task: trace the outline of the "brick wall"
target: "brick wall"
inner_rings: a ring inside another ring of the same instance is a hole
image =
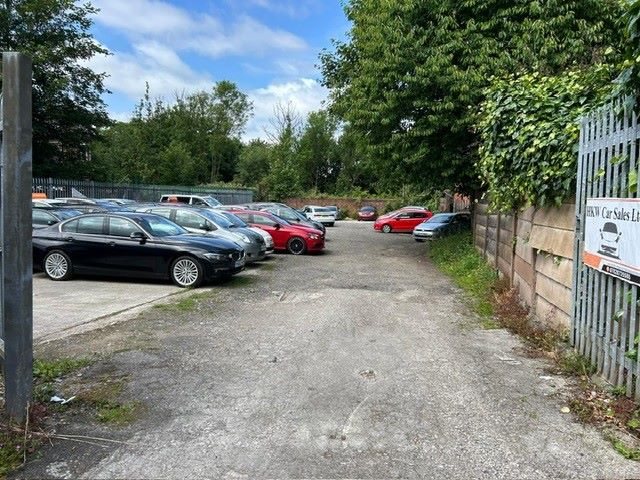
[[[533,313],[539,320],[556,327],[570,327],[572,294],[572,276],[575,221],[575,205],[568,203],[558,208],[535,209],[531,207],[521,212],[506,214],[489,212],[486,204],[480,203],[476,205],[474,217],[474,242],[476,247],[484,256],[488,263],[492,265],[518,289],[521,298],[531,309]]]

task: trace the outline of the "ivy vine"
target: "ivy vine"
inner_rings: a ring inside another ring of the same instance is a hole
[[[586,70],[574,70],[566,72],[560,76],[544,76],[538,73],[534,73],[493,80],[485,93],[486,99],[480,107],[477,125],[481,140],[477,165],[480,176],[490,195],[493,208],[505,211],[518,209],[528,204],[539,206],[558,205],[574,193],[580,117],[600,104],[611,90],[611,80],[615,74],[610,66],[600,65]]]

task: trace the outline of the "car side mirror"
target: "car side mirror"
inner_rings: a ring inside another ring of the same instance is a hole
[[[281,225],[279,224],[277,224],[273,227],[277,230],[279,230],[281,227]]]
[[[57,222],[53,220],[49,220],[47,223],[47,225],[51,226],[57,223]]]
[[[143,232],[138,231],[130,233],[130,238],[132,239],[141,241],[140,242],[140,243],[144,243],[146,241],[147,237]]]
[[[212,228],[208,225],[204,223],[203,223],[198,226],[198,229],[208,231],[212,230],[210,229]]]

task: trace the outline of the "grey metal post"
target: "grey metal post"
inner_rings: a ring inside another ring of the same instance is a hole
[[[11,419],[20,422],[25,421],[27,406],[32,394],[33,333],[32,316],[32,219],[31,200],[32,178],[32,62],[26,55],[13,52],[5,52],[2,57],[3,93],[3,123],[1,196],[2,248],[2,277],[3,281],[2,306],[4,329],[4,372],[6,409]]]

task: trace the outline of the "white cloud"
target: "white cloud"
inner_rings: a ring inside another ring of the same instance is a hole
[[[276,51],[302,51],[308,48],[306,42],[300,38],[284,30],[272,29],[260,23],[249,17],[243,16],[224,31],[216,31],[212,29],[210,32],[187,39],[184,44],[184,48],[213,57],[218,57],[226,55],[237,55],[249,53],[256,55]]]
[[[100,9],[95,19],[100,23],[110,27],[136,34],[152,34],[156,35],[171,32],[187,31],[191,28],[193,21],[189,14],[184,10],[162,1],[154,0],[93,0],[94,6]]]
[[[94,2],[101,10],[95,17],[96,22],[120,31],[129,37],[141,41],[160,40],[171,44],[173,49],[180,51],[190,51],[216,58],[221,56],[246,54],[258,56],[270,52],[292,52],[308,50],[308,44],[301,38],[284,30],[271,28],[246,15],[242,15],[230,22],[223,22],[208,14],[195,15],[165,2],[157,0],[98,0]]]
[[[210,88],[213,80],[206,74],[200,73],[193,70],[179,58],[177,54],[169,48],[156,43],[145,43],[138,45],[134,45],[134,53],[130,54],[118,52],[108,56],[102,55],[94,56],[88,63],[93,70],[100,72],[106,72],[109,76],[105,82],[107,88],[113,92],[123,94],[135,101],[139,100],[145,92],[145,83],[148,82],[152,96],[172,97],[176,93],[195,91]]]
[[[328,91],[315,80],[307,78],[300,78],[293,81],[281,83],[274,83],[264,88],[257,89],[248,93],[254,105],[254,118],[249,122],[243,139],[247,141],[253,139],[266,137],[264,129],[269,125],[269,120],[273,117],[276,104],[290,104],[297,113],[304,119],[311,112],[322,108],[323,102],[327,97]]]

